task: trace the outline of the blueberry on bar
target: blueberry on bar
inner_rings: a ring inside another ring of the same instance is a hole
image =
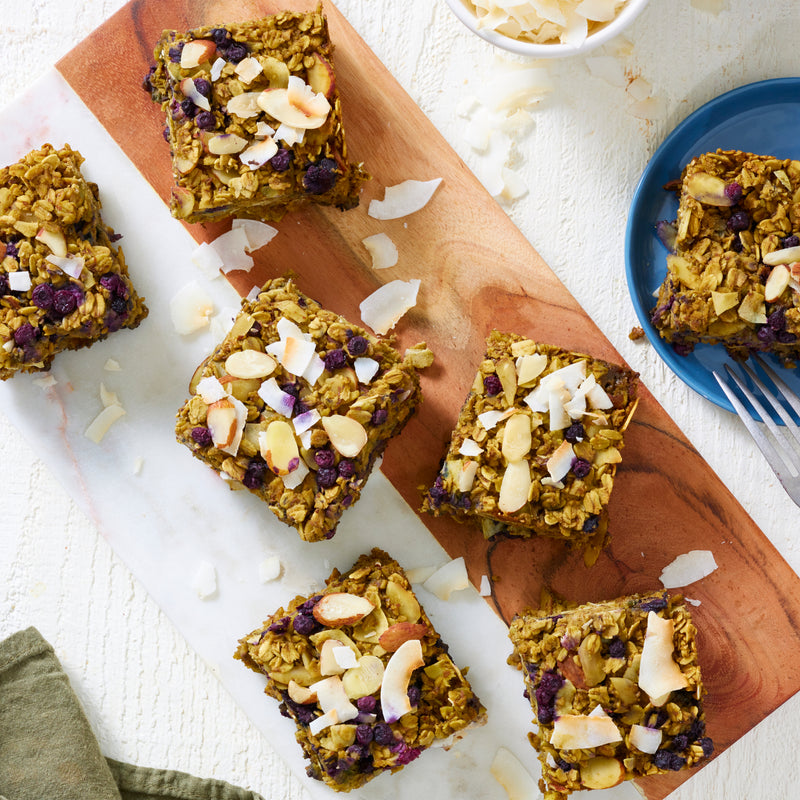
[[[320,8],[313,12],[295,13],[287,11],[252,21],[197,28],[186,33],[165,30],[155,48],[155,64],[143,83],[155,102],[160,103],[166,117],[165,137],[170,145],[175,183],[169,205],[174,216],[192,222],[201,222],[233,216],[278,220],[292,207],[311,202],[348,209],[358,205],[360,186],[367,176],[360,166],[349,162],[326,18]]]
[[[478,521],[487,538],[502,532],[523,537],[538,535],[557,538],[582,550],[587,564],[593,563],[608,540],[607,508],[623,444],[623,435],[638,402],[638,375],[627,368],[516,335],[493,331],[488,338],[486,354],[461,411],[439,474],[423,499],[423,509],[438,514],[445,511],[458,519]]]
[[[713,753],[713,741],[705,735],[704,690],[697,653],[696,630],[682,596],[654,593],[571,607],[557,607],[538,611],[529,609],[513,618],[509,633],[515,651],[509,660],[522,670],[537,729],[529,737],[543,767],[540,787],[546,800],[557,800],[577,790],[610,788],[624,780],[691,768]]]
[[[461,737],[466,728],[485,723],[486,712],[419,603],[401,567],[386,552],[376,549],[360,557],[351,570],[343,575],[334,569],[323,592],[309,598],[298,596],[285,608],[279,608],[263,625],[241,639],[235,657],[266,677],[265,693],[279,701],[281,713],[294,720],[310,776],[341,792],[357,788],[383,772],[397,772],[434,744],[444,745]]]
[[[132,286],[121,249],[114,244],[119,238],[101,219],[98,186],[85,180],[80,169],[84,158],[65,144],[60,150],[47,143],[14,164],[0,170],[0,379],[5,380],[20,372],[48,371],[57,352],[87,347],[121,328],[136,328],[148,310]]]
[[[333,537],[342,513],[356,501],[377,459],[391,439],[401,431],[421,400],[417,365],[427,364],[433,355],[422,344],[401,357],[389,339],[375,337],[301,293],[291,278],[281,278],[268,282],[254,300],[245,300],[229,334],[195,372],[190,384],[190,397],[177,415],[176,438],[237,488],[247,488],[266,502],[279,519],[296,528],[303,540],[316,541]]]

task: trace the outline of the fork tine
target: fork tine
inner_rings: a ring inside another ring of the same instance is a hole
[[[787,402],[797,414],[800,418],[800,399],[780,377],[775,372],[772,368],[757,355],[755,355],[754,359],[769,377]]]
[[[792,444],[789,437],[793,437],[796,443],[800,446],[800,429],[786,409],[777,399],[751,368],[742,363],[742,368],[750,377],[783,421],[785,425],[782,435],[784,440],[791,451]],[[794,407],[792,400],[800,407],[800,403],[785,383],[772,373],[785,388],[781,395],[784,399]],[[800,460],[794,452],[793,463],[800,468]],[[767,368],[763,361],[759,363],[764,368]],[[777,430],[770,429],[776,437]]]
[[[796,456],[791,448],[787,459],[785,447],[777,450],[759,428],[748,412],[741,406],[744,416],[740,411],[739,416],[748,428],[781,482],[786,487],[785,481],[796,480],[800,474],[800,467],[794,463]],[[777,425],[758,399],[729,365],[725,363],[725,370],[745,397],[751,404],[760,418],[776,439],[779,446],[782,438]],[[791,475],[782,475],[778,465],[782,462],[789,470]],[[766,444],[772,456],[772,461],[762,445]],[[758,430],[758,437],[753,431]]]

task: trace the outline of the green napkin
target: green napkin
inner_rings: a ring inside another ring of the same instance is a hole
[[[260,795],[217,780],[202,779],[180,772],[139,767],[104,758],[83,711],[52,648],[35,628],[31,627],[0,642],[0,796],[13,800],[167,800],[263,800]]]

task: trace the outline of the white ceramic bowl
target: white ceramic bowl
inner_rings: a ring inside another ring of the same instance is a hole
[[[469,0],[446,0],[447,4],[462,23],[478,36],[498,47],[520,55],[536,58],[545,58],[562,57],[579,54],[584,54],[608,41],[620,33],[631,24],[647,4],[648,0],[629,0],[616,17],[611,21],[596,29],[579,45],[556,43],[540,44],[514,39],[489,29],[477,29],[477,14]]]

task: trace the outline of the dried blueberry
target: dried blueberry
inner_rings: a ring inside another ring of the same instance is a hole
[[[540,722],[546,724],[553,721],[554,717],[554,705],[556,696],[564,682],[563,676],[559,673],[553,670],[549,670],[542,673],[540,682],[535,691],[535,695],[537,706],[537,715]]]
[[[770,314],[767,321],[768,326],[774,331],[784,330],[786,325],[785,314],[786,309],[783,307],[779,307]]]
[[[448,494],[443,485],[443,480],[441,476],[437,476],[433,486],[431,488],[428,493],[431,505],[435,508],[437,508],[448,498]]]
[[[677,771],[685,767],[686,759],[673,752],[662,749],[658,749],[655,754],[653,760],[654,765],[660,769],[664,770]]]
[[[739,236],[735,236],[731,243],[731,249],[735,252],[739,253],[743,251],[744,247]]]
[[[684,357],[689,355],[693,352],[694,348],[694,343],[677,342],[673,342],[672,347],[673,351],[678,355]]]
[[[662,597],[658,597],[639,603],[638,608],[647,613],[651,611],[656,612],[665,609],[668,604],[666,598]]]
[[[14,258],[18,260],[19,254],[17,246],[15,242],[8,242],[6,245],[6,255]]]
[[[682,733],[675,736],[672,741],[671,745],[672,749],[676,752],[682,752],[688,747],[689,741],[687,734]]]
[[[33,344],[37,337],[37,329],[31,324],[26,322],[14,331],[13,337],[16,345],[22,347]]]
[[[275,622],[270,625],[267,629],[270,632],[277,633],[281,634],[286,632],[288,629],[290,618],[286,616]]]
[[[241,61],[248,56],[248,50],[246,45],[236,41],[231,41],[224,46],[224,55],[227,60],[236,63]]]
[[[363,713],[374,713],[376,706],[376,699],[372,696],[368,695],[357,699],[356,704],[359,711]]]
[[[342,459],[339,463],[337,467],[338,475],[343,478],[347,478],[352,477],[355,472],[355,467],[352,461],[348,459]]]
[[[618,637],[614,637],[609,644],[608,651],[609,657],[617,659],[626,657],[626,647],[624,642]]]
[[[774,342],[776,338],[776,332],[768,325],[764,325],[759,328],[756,335],[759,340],[760,341],[765,344],[770,344]]]
[[[255,321],[248,332],[248,336],[258,337],[261,333],[262,327],[261,322]]]
[[[0,273],[0,297],[5,296],[9,291],[8,277],[4,273]]]
[[[585,437],[585,430],[583,424],[580,422],[575,422],[566,429],[564,433],[564,438],[569,442],[573,444],[582,441]]]
[[[317,627],[316,621],[312,615],[303,613],[300,613],[295,616],[293,623],[293,627],[296,633],[300,635],[307,636],[314,632]]]
[[[196,125],[202,130],[208,131],[216,129],[216,120],[212,112],[208,111],[201,111],[194,118]]]
[[[304,613],[311,613],[318,602],[321,600],[322,596],[320,593],[319,595],[315,595],[305,601],[298,607],[298,611]]]
[[[783,330],[776,332],[776,338],[779,343],[784,344],[789,344],[793,343],[797,340],[797,336],[793,333]]]
[[[359,335],[357,335],[350,338],[347,343],[347,351],[353,356],[360,356],[367,352],[368,348],[368,342],[366,338]]]
[[[371,725],[361,724],[356,727],[355,739],[361,745],[367,745],[373,740],[373,730]]]
[[[728,220],[726,226],[729,231],[734,232],[738,232],[746,230],[750,227],[750,218],[746,211],[740,210],[734,212]]]
[[[259,458],[257,458],[250,461],[243,477],[242,482],[248,489],[258,489],[263,485],[265,476],[267,471],[267,466],[266,462]]]
[[[210,430],[206,427],[201,426],[192,427],[191,437],[195,443],[201,446],[208,446],[212,444],[213,438]]]
[[[53,305],[55,292],[51,284],[43,283],[34,287],[32,294],[32,302],[39,308],[45,310],[50,310]]]
[[[800,238],[797,234],[793,234],[783,238],[782,243],[783,248],[795,247],[800,246]]]
[[[77,307],[78,303],[76,295],[71,289],[60,289],[54,293],[53,307],[53,311],[63,316],[72,313]]]
[[[370,422],[373,426],[377,426],[381,425],[387,421],[388,415],[388,410],[380,408],[382,409],[377,409],[372,413]]]
[[[320,467],[330,467],[334,465],[335,461],[335,455],[332,450],[326,448],[317,450],[314,454],[314,459],[316,464]]]
[[[492,396],[498,395],[502,390],[502,385],[500,379],[496,374],[492,373],[484,377],[483,382],[484,388],[487,395]]]
[[[336,166],[336,162],[331,159],[323,158],[317,164],[313,164],[309,166],[303,178],[303,183],[304,187],[309,194],[322,194],[332,189],[336,182],[338,176],[335,170]]]
[[[342,349],[336,349],[331,351],[330,351],[324,356],[323,361],[327,370],[332,372],[345,366],[347,362],[347,357],[345,351]]]
[[[207,80],[203,78],[198,78],[194,80],[194,84],[197,91],[203,96],[207,98],[211,98],[212,92],[212,87],[211,83]]]
[[[172,63],[176,63],[180,62],[182,54],[183,49],[185,44],[184,42],[180,42],[175,45],[171,46],[168,51],[168,57]]]
[[[128,290],[123,280],[118,274],[112,273],[107,273],[100,278],[99,281],[100,285],[110,293],[124,298],[128,298]]]
[[[712,739],[708,737],[704,737],[697,740],[697,743],[701,746],[703,753],[705,757],[709,757],[714,751],[714,745]]]
[[[591,463],[581,458],[575,458],[572,463],[572,467],[571,468],[574,475],[578,478],[584,478],[591,472]]]
[[[412,685],[408,688],[407,695],[412,707],[418,707],[421,697],[421,691],[419,686]]]
[[[127,310],[127,301],[121,297],[115,295],[111,300],[109,305],[111,310],[117,314],[124,314]]]
[[[588,517],[583,524],[582,529],[583,532],[590,532],[594,531],[598,528],[599,524],[599,516],[593,515]]]
[[[336,484],[337,476],[337,470],[333,467],[320,467],[317,471],[317,482],[319,487],[323,489],[331,488]]]
[[[557,767],[566,773],[572,770],[576,766],[569,762],[568,762],[561,758],[556,758],[555,763]]]
[[[408,746],[404,741],[401,741],[391,748],[396,753],[396,763],[402,765],[406,765],[418,757],[422,752],[421,748],[413,748]]]
[[[743,195],[743,191],[741,185],[736,182],[733,182],[726,185],[724,189],[724,193],[727,198],[731,200],[733,204],[739,203]]]
[[[192,118],[198,113],[198,108],[190,99],[186,98],[180,104],[181,109],[183,113],[186,117]]]
[[[373,730],[374,740],[377,744],[385,746],[394,742],[394,735],[390,725],[384,722],[380,722],[375,725]]]
[[[270,159],[269,163],[276,172],[284,172],[289,169],[292,158],[292,154],[290,150],[282,148]]]
[[[218,47],[225,46],[231,38],[231,35],[227,29],[223,28],[212,28],[209,33],[210,37]]]

